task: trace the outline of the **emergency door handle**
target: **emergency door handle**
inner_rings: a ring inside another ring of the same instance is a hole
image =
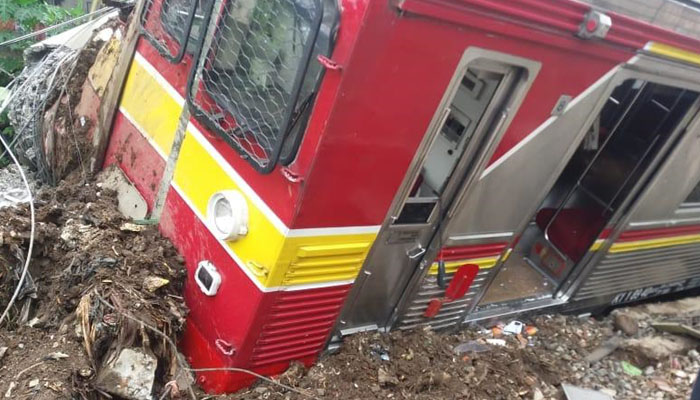
[[[426,253],[427,249],[418,244],[417,246],[407,251],[406,253],[409,259],[414,260]]]

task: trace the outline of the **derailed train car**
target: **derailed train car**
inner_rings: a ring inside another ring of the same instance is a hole
[[[184,256],[189,270],[186,300],[191,310],[182,347],[193,367],[243,367],[264,374],[280,373],[294,360],[310,364],[330,345],[355,332],[430,326],[437,329],[529,311],[605,307],[700,287],[700,41],[574,1],[556,0],[149,0],[140,16],[141,36],[124,85],[104,165],[118,165],[146,198],[151,215]],[[233,391],[252,382],[250,375],[214,370],[198,375],[199,382],[211,392]]]

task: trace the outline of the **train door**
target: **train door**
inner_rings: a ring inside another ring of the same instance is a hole
[[[405,180],[384,223],[377,239],[353,288],[339,322],[340,335],[344,335],[363,330],[383,329],[391,325],[391,319],[407,284],[416,271],[424,270],[429,264],[431,242],[448,216],[453,199],[467,189],[488,158],[512,115],[513,105],[519,95],[529,71],[517,65],[531,62],[507,56],[499,57],[479,49],[471,49],[466,52],[448,89]]]
[[[699,94],[679,81],[623,69],[612,85],[612,89],[587,130],[584,138],[512,246],[510,255],[499,267],[473,316],[496,315],[500,312],[522,309],[525,301],[544,300],[543,304],[566,300],[565,294],[575,276],[593,259],[601,240],[617,230],[637,197],[643,190],[678,138],[682,136],[697,110]]]

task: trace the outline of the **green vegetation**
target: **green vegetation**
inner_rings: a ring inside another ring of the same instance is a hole
[[[68,9],[48,4],[42,0],[0,0],[0,43],[73,18],[84,13],[80,8]],[[0,87],[5,86],[12,79],[11,75],[20,71],[23,66],[22,51],[41,37],[29,40],[25,40],[9,45],[0,45]]]
[[[46,3],[44,0],[0,0],[0,105],[8,94],[5,88],[23,67],[23,53],[24,49],[37,41],[44,39],[43,35],[6,45],[1,44],[7,41],[68,20],[83,14],[81,8],[68,9]],[[0,117],[0,134],[10,143],[16,132],[8,120],[7,112],[1,112]],[[0,168],[5,167],[9,161],[7,157],[2,157],[0,161]],[[4,153],[0,147],[0,154]]]

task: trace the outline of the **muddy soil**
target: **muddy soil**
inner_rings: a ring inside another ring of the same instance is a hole
[[[106,398],[96,384],[97,376],[106,360],[122,348],[144,348],[153,353],[158,360],[154,393],[160,393],[164,384],[172,379],[178,368],[175,351],[163,337],[148,328],[152,326],[177,341],[183,328],[186,311],[181,294],[185,276],[183,261],[169,241],[161,237],[155,226],[128,224],[117,210],[115,194],[93,182],[84,182],[73,176],[55,188],[40,189],[36,195],[36,228],[34,249],[29,270],[30,276],[8,318],[0,327],[0,396],[15,399],[89,399]],[[27,252],[30,225],[28,206],[0,209],[0,312],[4,310],[15,287]],[[135,322],[129,316],[138,318],[143,324]]]
[[[566,399],[562,387],[563,383],[600,391],[617,399],[688,399],[696,373],[700,367],[700,356],[697,351],[698,342],[688,338],[661,332],[650,326],[653,321],[674,318],[688,322],[698,315],[699,298],[683,300],[696,305],[689,310],[681,305],[669,303],[664,306],[665,314],[648,306],[619,310],[612,315],[599,319],[571,316],[540,316],[526,322],[538,330],[531,335],[512,336],[496,334],[497,338],[505,341],[505,346],[489,344],[494,335],[492,330],[481,327],[470,327],[459,333],[444,334],[428,331],[359,334],[347,338],[337,353],[324,355],[315,366],[306,371],[299,365],[293,367],[274,381],[291,386],[301,393],[290,391],[273,383],[261,382],[249,389],[220,399],[370,399],[379,398],[402,399]],[[638,331],[631,335],[623,333],[616,324],[616,316],[621,313],[632,315]],[[617,349],[596,361],[587,361],[609,341],[617,343]],[[455,347],[465,343],[477,343],[483,352],[455,353]],[[625,372],[625,364],[637,368]]]
[[[69,77],[61,96],[55,105],[54,116],[49,129],[54,131],[52,136],[54,141],[52,154],[53,158],[51,168],[54,183],[64,178],[71,172],[79,168],[84,172],[88,167],[87,162],[90,158],[92,149],[91,138],[88,134],[90,127],[96,122],[85,118],[81,118],[76,112],[76,108],[81,99],[83,87],[86,83],[89,71],[105,42],[100,40],[91,40],[78,54],[76,63],[69,72]]]
[[[201,392],[197,398],[242,399],[485,399],[565,400],[562,384],[570,384],[607,393],[617,399],[687,399],[700,364],[699,343],[688,337],[661,332],[651,325],[656,321],[672,321],[697,326],[700,322],[700,298],[690,298],[672,303],[653,304],[618,310],[604,318],[547,315],[524,321],[531,329],[519,336],[505,335],[487,326],[470,326],[460,332],[437,333],[429,330],[385,334],[367,333],[347,337],[336,354],[324,354],[310,370],[294,364],[285,374],[235,394],[211,397]],[[181,334],[187,310],[180,295],[185,276],[181,257],[153,225],[130,224],[118,213],[115,195],[95,182],[82,182],[77,172],[56,188],[37,190],[36,241],[28,280],[8,319],[0,325],[0,397],[15,399],[107,399],[97,379],[109,357],[121,348],[146,348],[158,358],[154,397],[166,392],[164,385],[179,375],[179,361],[173,347],[150,327],[154,327],[176,342]],[[0,209],[0,310],[4,309],[18,281],[18,275],[26,255],[29,235],[29,214],[26,206]],[[615,342],[614,351],[591,361],[591,357],[608,343]],[[458,354],[455,348],[468,343],[473,349]]]

